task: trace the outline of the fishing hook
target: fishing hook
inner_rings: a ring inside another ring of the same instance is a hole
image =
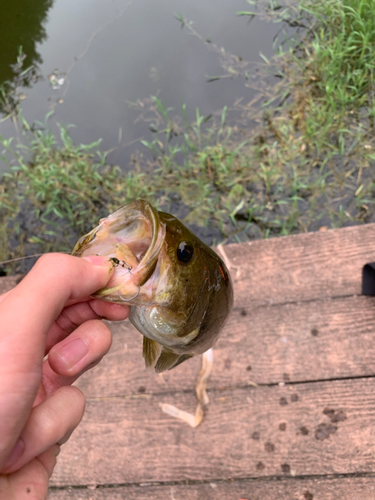
[[[131,301],[132,300],[138,297],[140,293],[140,284],[138,284],[138,289],[137,294],[130,298],[124,298],[121,293],[119,289],[118,291],[118,295],[120,299],[121,300],[125,302]]]
[[[115,257],[111,257],[110,259],[109,257],[109,262],[111,262],[115,268],[116,267],[120,266],[123,268],[127,269],[129,273],[130,274],[131,274],[132,266],[128,264],[123,260],[119,260],[119,259]]]

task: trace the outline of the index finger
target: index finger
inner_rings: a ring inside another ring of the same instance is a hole
[[[0,305],[0,435],[8,438],[0,441],[0,463],[14,438],[21,430],[26,420],[40,383],[47,332],[55,319],[69,300],[75,301],[93,294],[108,283],[112,273],[112,267],[107,258],[99,257],[92,257],[93,264],[84,259],[62,254],[47,254],[39,259],[37,263],[24,279],[9,293],[5,296]]]
[[[113,267],[106,257],[93,256],[86,258],[80,258],[62,254],[46,254],[39,259],[35,265],[22,281],[10,292],[6,295],[0,304],[1,324],[1,338],[6,337],[6,329],[17,323],[17,332],[9,332],[8,342],[13,343],[14,334],[20,335],[27,332],[27,336],[24,340],[27,344],[28,353],[37,354],[36,344],[43,340],[50,326],[66,304],[71,304],[84,300],[106,285],[112,275]],[[27,340],[32,338],[32,342]]]

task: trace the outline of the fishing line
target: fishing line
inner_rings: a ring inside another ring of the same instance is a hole
[[[38,257],[39,257],[45,254],[43,253],[38,253],[40,254],[35,254],[27,256],[11,259],[0,262],[0,266],[6,264],[22,260]],[[67,254],[69,252],[59,252]]]

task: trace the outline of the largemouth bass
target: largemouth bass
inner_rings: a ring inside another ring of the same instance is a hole
[[[155,210],[147,201],[138,200],[128,204],[100,221],[100,225],[78,240],[72,252],[76,256],[101,255],[108,256],[115,268],[113,275],[106,288],[99,290],[94,296],[117,303],[128,303],[131,307],[129,318],[132,323],[143,335],[143,355],[147,367],[152,367],[158,373],[172,368],[191,357],[203,353],[213,346],[231,310],[233,302],[233,290],[229,272],[220,257],[172,215]]]

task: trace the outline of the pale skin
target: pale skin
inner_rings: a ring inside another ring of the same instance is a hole
[[[59,254],[49,254],[42,257],[28,274],[14,289],[0,297],[0,500],[46,499],[49,479],[52,474],[61,445],[67,440],[82,418],[86,401],[81,391],[71,385],[81,374],[97,364],[108,351],[111,344],[111,332],[101,318],[117,321],[126,319],[129,313],[129,307],[90,298],[90,296],[108,283],[114,268],[105,257],[80,258]]]

